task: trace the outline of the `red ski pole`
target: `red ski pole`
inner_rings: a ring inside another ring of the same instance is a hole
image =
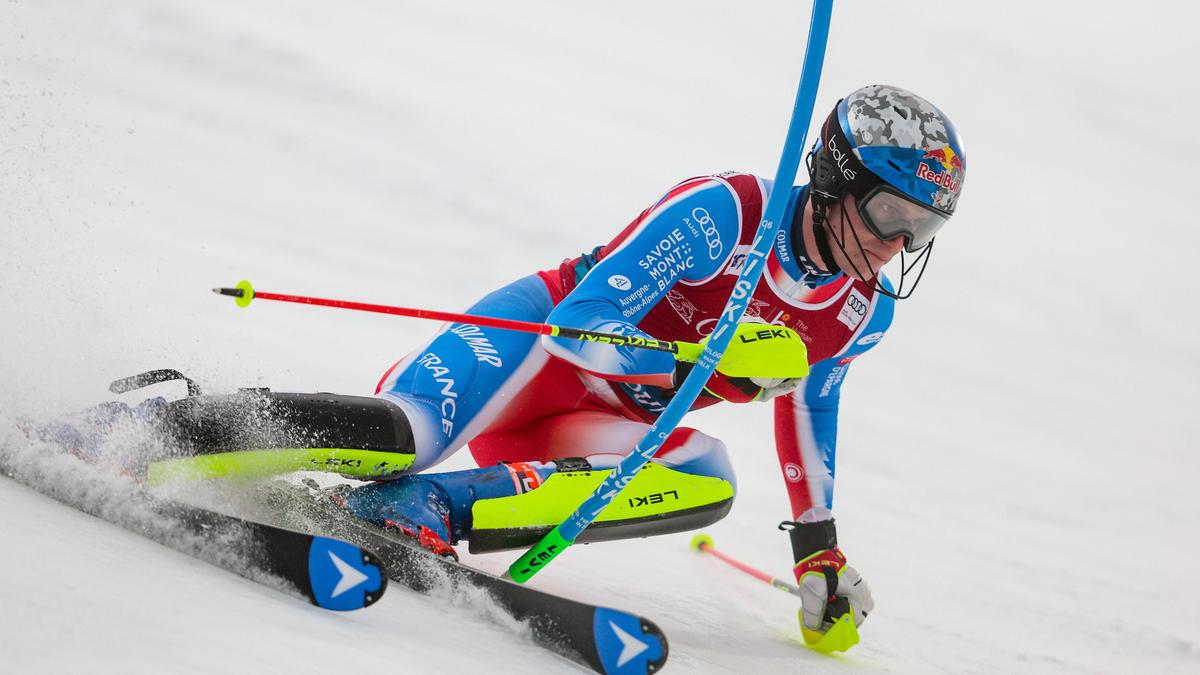
[[[839,609],[841,616],[834,616],[831,612],[833,597],[826,611],[826,620],[834,624],[824,633],[810,630],[804,627],[802,609],[800,617],[802,633],[806,644],[814,650],[825,653],[836,651],[845,651],[859,642],[859,635],[851,614],[847,611],[848,607]],[[803,593],[799,587],[777,578],[752,566],[739,561],[715,549],[712,539],[704,534],[698,534],[690,541],[693,550],[708,554],[736,569],[767,583],[773,587],[801,598]]]
[[[676,355],[677,360],[695,362],[703,349],[702,345],[681,341],[670,341],[585,330],[547,324],[467,314],[330,299],[256,291],[248,281],[243,280],[234,287],[214,288],[213,293],[234,297],[239,307],[246,307],[255,299],[314,305],[451,322],[466,323],[482,326],[588,341],[668,352]]]
[[[767,573],[749,565],[741,562],[715,549],[712,539],[704,534],[697,534],[690,543],[693,549],[710,555],[725,563],[778,589],[797,596],[802,595],[799,587],[772,576]]]

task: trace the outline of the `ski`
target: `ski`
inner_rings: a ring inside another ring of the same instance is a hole
[[[259,486],[259,492],[282,528],[155,496],[142,489],[126,485],[114,490],[111,475],[107,481],[98,476],[83,479],[70,467],[71,490],[60,490],[61,484],[40,461],[25,463],[0,451],[0,469],[33,488],[78,509],[243,576],[330,609],[355,609],[373,604],[384,592],[388,578],[424,594],[483,590],[501,610],[527,626],[532,642],[596,672],[620,675],[640,675],[658,672],[668,658],[668,640],[651,620],[620,610],[583,603],[518,584],[428,552],[407,539],[358,520],[326,499],[295,500],[297,486],[279,482]],[[175,371],[157,371],[114,383],[114,391],[124,391],[154,382],[183,378]],[[72,447],[53,437],[46,439],[27,424],[26,435],[56,444],[79,457]],[[302,534],[299,530],[321,533],[317,535]],[[125,474],[136,479],[137,471]],[[99,502],[89,496],[101,494]]]
[[[465,589],[483,589],[507,613],[528,625],[534,643],[597,672],[615,675],[643,675],[656,672],[664,665],[668,655],[668,642],[661,630],[650,620],[621,610],[587,604],[518,584],[434,554],[409,542],[407,538],[389,533],[340,511],[324,515],[325,525],[332,535],[376,552],[384,563],[392,580],[424,594]]]
[[[370,551],[339,539],[294,531],[171,500],[153,499],[153,509],[163,516],[180,524],[188,531],[201,537],[205,545],[217,545],[216,556],[198,556],[242,576],[273,585],[271,579],[282,579],[288,586],[283,592],[293,591],[314,605],[334,611],[356,610],[372,605],[382,597],[388,580],[384,564]],[[222,564],[221,550],[233,552],[243,563]]]
[[[335,538],[307,534],[221,513],[175,500],[154,496],[140,489],[118,490],[98,479],[90,490],[71,492],[59,491],[50,486],[41,490],[38,482],[8,470],[10,477],[64,504],[121,527],[168,547],[289,595],[300,598],[325,609],[343,611],[359,609],[376,603],[386,590],[387,574],[381,559],[367,550]]]

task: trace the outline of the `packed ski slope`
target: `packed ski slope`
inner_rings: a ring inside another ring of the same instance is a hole
[[[602,243],[678,179],[732,168],[773,175],[798,75],[807,2],[500,2],[139,0],[93,3],[45,0],[0,4],[0,444],[42,468],[43,482],[70,492],[79,466],[25,440],[12,424],[19,414],[43,419],[105,399],[110,379],[155,367],[179,367],[214,392],[249,386],[369,393],[382,371],[435,327],[418,321],[263,303],[243,311],[207,292],[246,277],[265,290],[460,310],[491,288]],[[1200,667],[1200,583],[1195,580],[1200,372],[1191,256],[1200,244],[1189,199],[1200,149],[1191,118],[1200,101],[1186,68],[1199,60],[1188,32],[1200,13],[1175,2],[1139,3],[1136,15],[1087,3],[844,3],[837,5],[818,109],[864,83],[891,82],[930,97],[958,123],[970,158],[964,198],[915,297],[901,304],[888,339],[856,364],[842,403],[837,511],[843,548],[872,585],[878,605],[851,654],[828,659],[800,647],[793,600],[689,552],[686,535],[574,548],[534,581],[539,587],[651,616],[671,638],[670,672],[1196,672]],[[475,605],[450,607],[395,587],[375,608],[339,616],[294,601],[67,508],[12,481],[0,481],[0,671],[9,672],[345,673],[355,668],[460,672],[570,671],[574,666],[531,646],[516,628]],[[774,524],[789,516],[772,444],[769,406],[715,409],[688,419],[729,444],[741,482],[733,513],[708,531],[723,550],[786,576],[791,552]],[[500,571],[511,557],[499,554],[470,561]]]

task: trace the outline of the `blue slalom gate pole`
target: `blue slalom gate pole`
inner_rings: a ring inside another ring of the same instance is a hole
[[[833,0],[814,0],[801,78],[787,134],[771,192],[753,244],[730,298],[698,361],[671,401],[632,452],[622,460],[600,486],[564,521],[509,566],[508,576],[518,582],[527,581],[570,545],[625,487],[666,441],[700,394],[724,353],[760,279],[786,207],[803,152],[815,102],[828,36]]]

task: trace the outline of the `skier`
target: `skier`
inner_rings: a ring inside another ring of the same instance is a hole
[[[410,535],[429,550],[450,556],[464,538],[473,552],[527,546],[564,519],[641,438],[692,367],[667,353],[451,323],[384,373],[373,398],[262,393],[294,428],[286,439],[239,435],[230,430],[246,424],[245,401],[221,409],[219,397],[192,397],[156,410],[161,426],[180,443],[231,450],[253,447],[383,447],[409,455],[411,463],[393,480],[375,482],[337,496],[357,517]],[[746,312],[746,319],[727,354],[759,350],[766,339],[798,337],[807,349],[809,375],[795,378],[795,364],[779,364],[779,377],[737,377],[720,364],[692,409],[719,403],[773,402],[777,451],[793,517],[779,526],[790,534],[795,575],[803,591],[802,628],[817,635],[832,626],[827,605],[833,595],[848,601],[856,626],[874,607],[868,586],[838,548],[832,502],[839,391],[851,362],[880,341],[891,323],[895,301],[909,296],[925,270],[936,234],[955,209],[966,169],[962,147],[951,122],[928,101],[898,87],[873,84],[842,98],[826,119],[807,161],[811,184],[793,188],[763,275]],[[714,328],[750,251],[772,184],[743,172],[690,178],[673,187],[606,245],[494,291],[472,306],[469,313],[664,340],[701,341]],[[725,443],[695,428],[675,428],[652,462],[580,538],[581,542],[692,530],[725,516],[735,493],[735,479]],[[466,445],[481,469],[424,474]],[[899,254],[899,281],[895,286],[881,270]]]
[[[754,320],[794,329],[806,343],[812,373],[804,378],[746,379],[725,376],[719,366],[694,409],[720,402],[774,401],[777,449],[793,512],[788,524],[797,578],[808,592],[803,604],[805,628],[820,632],[831,581],[850,602],[857,625],[873,607],[868,587],[839,551],[831,508],[839,391],[850,362],[881,340],[891,321],[895,299],[909,296],[924,270],[937,232],[954,211],[966,169],[962,148],[951,122],[928,101],[895,86],[867,86],[848,95],[827,118],[809,159],[810,186],[792,188],[786,216],[747,314]],[[467,444],[481,469],[444,473],[417,473],[360,488],[347,498],[348,506],[363,519],[399,524],[434,549],[445,550],[462,538],[496,538],[495,510],[487,509],[487,523],[472,518],[473,504],[551,490],[556,472],[577,468],[580,457],[593,469],[612,468],[642,437],[691,366],[666,353],[453,324],[393,366],[378,384],[377,395],[396,404],[411,423],[416,455],[412,471],[428,469]],[[607,244],[554,268],[519,280],[483,298],[470,313],[660,339],[697,341],[713,329],[750,250],[771,184],[748,174],[730,173],[690,179],[676,185]],[[693,527],[732,490],[735,479],[724,443],[696,429],[680,426],[670,436],[653,462],[669,471],[648,489],[654,495],[673,485],[685,486],[650,526],[636,518],[597,524],[612,536],[634,536]],[[537,506],[556,502],[550,493],[508,513],[506,547],[530,544],[577,506],[583,496],[574,492],[548,520]],[[902,273],[895,289],[880,270],[899,253]],[[705,482],[692,489],[692,476],[712,477],[729,484],[725,493]],[[535,528],[536,536],[519,537],[522,528]],[[754,344],[734,340],[730,350]],[[827,578],[826,569],[840,576],[839,583]]]

